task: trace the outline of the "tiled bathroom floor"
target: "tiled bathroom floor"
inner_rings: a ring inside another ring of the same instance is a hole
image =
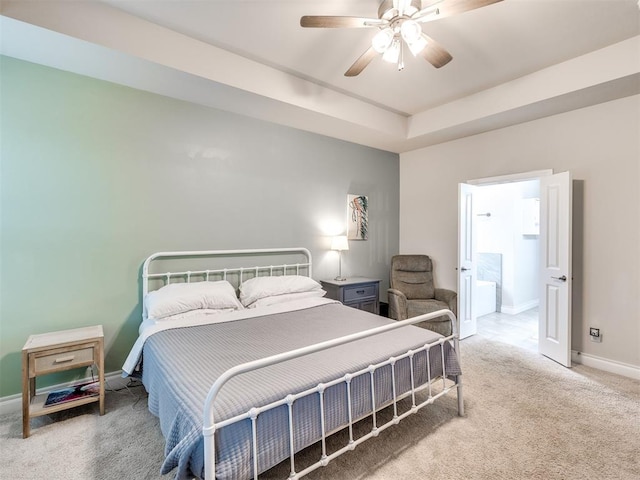
[[[478,318],[478,335],[491,339],[528,349],[537,352],[538,350],[538,308],[536,307],[516,315],[512,315],[496,312],[485,315]]]

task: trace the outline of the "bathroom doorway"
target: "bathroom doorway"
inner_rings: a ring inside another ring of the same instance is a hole
[[[474,196],[477,250],[477,271],[476,298],[477,330],[479,335],[533,350],[538,351],[539,260],[540,256],[539,229],[539,210],[540,182],[538,178],[526,180],[478,186]]]

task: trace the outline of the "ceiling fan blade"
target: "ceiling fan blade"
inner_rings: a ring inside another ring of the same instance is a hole
[[[361,73],[364,69],[378,54],[374,48],[371,47],[361,55],[345,73],[344,75],[348,77],[356,76]]]
[[[379,18],[382,18],[385,13],[391,9],[394,8],[394,4],[393,0],[383,0],[378,9],[378,14]]]
[[[358,28],[380,26],[390,23],[386,20],[360,17],[338,16],[303,16],[300,20],[300,24],[302,27],[313,28]]]
[[[412,19],[422,23],[440,19],[455,15],[483,7],[502,1],[503,0],[441,0],[432,3],[412,16]]]
[[[448,63],[452,60],[451,54],[432,38],[423,34],[423,36],[427,41],[427,45],[419,54],[436,68],[440,68]]]

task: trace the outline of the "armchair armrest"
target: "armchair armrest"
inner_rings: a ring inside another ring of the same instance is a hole
[[[448,304],[451,311],[457,316],[457,292],[448,289],[440,288],[435,288],[435,299],[442,301]]]
[[[388,289],[389,318],[397,320],[404,320],[408,318],[407,309],[407,299],[405,295],[400,291],[396,289]]]

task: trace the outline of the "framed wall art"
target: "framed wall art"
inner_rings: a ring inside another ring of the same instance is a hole
[[[351,240],[368,240],[368,197],[364,195],[357,195],[349,194],[348,199],[347,239]]]

